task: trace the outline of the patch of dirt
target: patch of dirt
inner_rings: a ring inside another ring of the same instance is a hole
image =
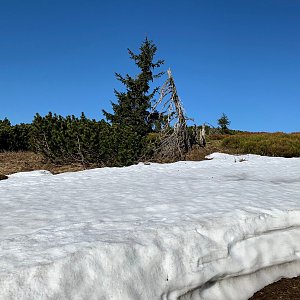
[[[280,280],[265,287],[261,290],[255,293],[249,300],[300,300],[300,277],[296,277],[289,279],[285,278]]]
[[[31,152],[2,152],[0,155],[0,174],[7,175],[14,173],[21,172],[37,170],[47,170],[54,174],[84,170],[85,168],[80,164],[56,165],[44,159],[41,155]]]
[[[0,173],[0,180],[4,180],[9,178],[7,176]]]

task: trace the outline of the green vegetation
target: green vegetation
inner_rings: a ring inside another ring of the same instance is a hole
[[[168,119],[174,120],[174,114],[158,113],[155,109],[155,96],[159,88],[150,88],[151,83],[163,74],[162,71],[154,75],[154,71],[163,65],[163,60],[154,61],[157,49],[154,43],[146,38],[143,42],[137,54],[128,49],[129,55],[139,69],[139,73],[135,76],[116,74],[116,78],[124,85],[125,91],[115,91],[117,103],[112,103],[112,113],[103,110],[106,120],[90,120],[83,113],[79,118],[72,115],[64,117],[50,112],[45,117],[36,114],[31,124],[24,124],[12,125],[8,119],[0,120],[0,152],[9,151],[33,151],[42,155],[49,161],[56,164],[79,164],[84,167],[93,166],[127,166],[143,160],[174,161],[176,156],[171,155],[178,147],[178,136],[174,135],[175,129],[180,127],[169,124],[163,135],[162,133]],[[203,159],[207,154],[216,151],[239,154],[251,153],[261,155],[289,157],[300,157],[300,134],[268,133],[243,133],[239,131],[229,129],[230,122],[228,117],[223,113],[218,120],[218,129],[206,125],[204,134],[200,125],[187,128],[184,118],[184,137],[189,137],[187,150],[180,154],[180,159]],[[172,89],[167,88],[166,94],[171,93],[171,99],[178,97],[177,102],[181,105],[177,94],[172,93]],[[165,146],[167,155],[158,157],[157,153],[162,153],[162,146]],[[202,145],[199,136],[200,132],[207,141]],[[176,113],[183,117],[181,108]],[[175,142],[170,139],[172,135],[176,137]],[[172,74],[169,70],[169,80]]]
[[[228,117],[224,112],[221,117],[218,120],[218,125],[220,126],[222,133],[229,133],[229,129],[228,126],[229,126],[231,122],[230,122]]]
[[[289,134],[283,133],[245,133],[241,134],[237,134],[225,137],[222,141],[221,145],[226,151],[242,154],[254,154],[267,156],[288,157],[300,157],[300,133]]]
[[[151,132],[156,120],[152,116],[149,118],[152,100],[158,90],[158,87],[150,91],[150,84],[155,78],[159,78],[163,73],[153,74],[153,71],[161,66],[164,62],[163,60],[153,61],[157,50],[156,46],[146,38],[140,48],[140,53],[135,55],[132,51],[128,49],[130,57],[135,63],[140,70],[140,72],[135,78],[127,74],[125,78],[116,72],[116,77],[126,88],[126,92],[120,92],[115,90],[115,94],[118,100],[118,103],[112,103],[113,113],[109,113],[103,110],[104,115],[111,124],[132,127],[140,136],[144,136],[148,133]]]
[[[63,163],[80,162],[84,164],[88,162],[93,163],[101,163],[101,161],[107,160],[108,151],[107,146],[109,142],[107,139],[110,125],[103,121],[97,122],[97,121],[87,119],[83,113],[79,119],[74,116],[65,117],[50,113],[43,117],[38,114],[37,113],[32,123],[31,136],[31,148],[36,152],[42,154],[53,162],[58,163]]]
[[[10,122],[6,117],[4,120],[0,120],[0,151],[25,151],[29,150],[30,146],[29,138],[30,136],[30,124],[20,124],[13,126],[12,126]]]

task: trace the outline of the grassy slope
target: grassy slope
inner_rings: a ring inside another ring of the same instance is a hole
[[[244,154],[255,154],[267,156],[292,157],[300,157],[300,133],[287,134],[285,133],[239,133],[241,134],[232,135],[223,139],[221,145],[227,150],[233,152]]]

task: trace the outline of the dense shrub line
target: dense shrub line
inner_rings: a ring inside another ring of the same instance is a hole
[[[7,118],[3,119],[5,120],[0,120],[0,151],[25,151],[30,150],[30,135],[31,125],[29,124],[18,124],[13,126]]]
[[[79,119],[74,116],[65,117],[50,113],[44,117],[36,115],[32,124],[31,135],[31,148],[36,152],[41,153],[55,163],[68,163],[79,162],[83,164],[96,164],[100,166],[118,166],[129,165],[135,163],[141,154],[142,149],[141,145],[142,139],[130,126],[111,125],[103,120],[99,121],[87,119],[83,113]]]
[[[88,119],[83,113],[79,118],[74,116],[68,116],[64,117],[56,114],[49,113],[45,116],[41,117],[38,113],[31,124],[24,124],[12,125],[8,119],[0,120],[0,151],[26,151],[30,150],[42,154],[50,161],[59,164],[80,163],[84,165],[111,166],[124,166],[134,164],[141,160],[147,160],[153,158],[156,148],[159,144],[159,134],[154,131],[144,136],[136,132],[135,128],[131,126],[125,126],[117,124],[112,125],[103,120],[98,121]],[[220,140],[223,149],[231,153],[247,154],[247,153],[270,156],[289,157],[300,157],[300,133],[289,134],[283,133],[251,133],[231,132],[231,135],[214,134],[213,132],[207,136],[209,141]]]
[[[99,121],[89,119],[82,113],[81,117],[69,116],[64,117],[56,114],[49,113],[45,116],[41,117],[38,113],[31,124],[23,124],[12,126],[10,122],[6,119],[0,122],[0,151],[26,151],[30,150],[43,155],[52,162],[60,164],[71,163],[81,163],[84,165],[94,164],[100,166],[120,166],[129,165],[137,162],[144,153],[147,146],[145,145],[146,139],[139,135],[131,126],[111,125],[103,120]]]

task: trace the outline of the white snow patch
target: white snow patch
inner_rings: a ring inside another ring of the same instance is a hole
[[[217,153],[209,156],[212,160],[197,162],[182,162],[162,165],[152,163],[148,165],[141,164],[125,168],[105,168],[51,176],[48,172],[38,171],[11,175],[7,181],[0,181],[0,299],[150,299],[186,299],[247,299],[263,286],[280,278],[300,275],[300,159],[269,158],[252,155],[243,156],[244,160],[240,162],[239,157]]]
[[[10,175],[7,175],[12,178],[19,177],[23,178],[27,177],[31,177],[46,176],[52,175],[53,174],[49,171],[45,170],[37,170],[35,171],[31,171],[15,173]]]

